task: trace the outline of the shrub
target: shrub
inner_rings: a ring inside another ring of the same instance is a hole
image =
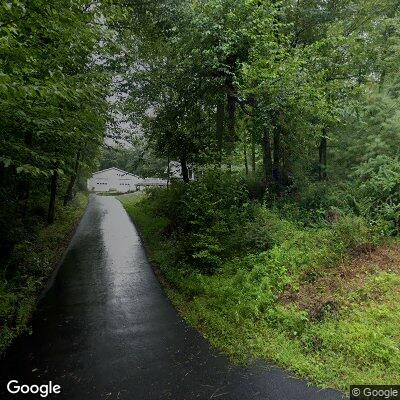
[[[300,336],[306,329],[309,322],[309,316],[307,311],[301,310],[297,308],[298,307],[293,305],[289,306],[285,306],[279,305],[270,313],[270,323],[275,326],[281,331],[290,333],[291,336],[294,337]]]
[[[261,205],[255,205],[253,211],[253,217],[251,221],[248,221],[242,230],[243,239],[248,249],[255,251],[265,251],[280,243],[281,243],[297,229],[293,223],[287,220],[282,219],[278,210],[274,209],[269,209]]]
[[[15,313],[18,297],[15,292],[12,291],[5,282],[0,280],[0,320],[4,324],[8,322],[12,322],[15,317]]]
[[[358,216],[354,216],[349,214],[340,217],[332,226],[332,234],[333,238],[332,243],[336,249],[336,253],[351,250],[362,250],[374,243],[375,239],[372,231],[367,223],[366,219]]]
[[[247,203],[247,194],[243,179],[236,174],[208,171],[196,181],[185,184],[179,181],[173,181],[169,189],[151,189],[148,193],[148,203],[156,216],[166,218],[168,221],[163,234],[174,234],[177,242],[183,250],[186,261],[193,266],[207,273],[211,273],[222,265],[223,260],[231,257],[241,248],[242,237],[238,235],[238,227],[243,225],[252,213],[252,207]]]
[[[312,182],[300,191],[300,198],[299,205],[301,209],[312,211],[313,213],[323,217],[325,212],[333,208],[341,210],[345,212],[349,210],[348,199],[349,188],[347,187],[341,188],[329,182]]]
[[[173,180],[167,190],[160,188],[151,188],[146,190],[146,194],[148,195],[149,201],[155,213],[155,215],[159,215],[167,218],[175,226],[179,218],[180,212],[179,204],[181,203],[182,197],[185,193],[186,187],[184,183],[177,180]]]
[[[247,195],[243,179],[235,174],[209,171],[198,180],[188,185],[180,204],[182,207],[182,221],[186,228],[192,232],[209,226],[220,220],[224,220],[229,227],[237,224],[237,219],[241,216],[242,212],[241,208],[247,201]]]
[[[248,193],[248,196],[250,200],[262,200],[265,194],[265,186],[263,180],[260,176],[255,175],[251,175],[247,177],[246,178],[245,182]]]
[[[355,202],[359,212],[363,215],[369,216],[375,219],[381,218],[390,223],[390,230],[394,233],[399,233],[400,211],[400,160],[396,157],[392,157],[380,155],[360,165],[354,173],[358,190]]]

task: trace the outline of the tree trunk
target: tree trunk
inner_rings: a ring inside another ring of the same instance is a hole
[[[248,162],[247,157],[247,141],[246,134],[244,134],[243,141],[244,159],[244,163],[246,176],[250,175],[249,174]]]
[[[71,176],[70,175],[70,180],[65,193],[63,204],[66,205],[72,200],[73,196],[73,191],[78,173],[80,156],[80,152],[78,152],[76,156],[76,158],[73,172]]]
[[[281,146],[281,161],[282,159],[281,166],[281,184],[286,187],[287,187],[291,184],[289,176],[290,168],[290,167],[287,156],[287,149],[283,146]]]
[[[270,136],[268,131],[265,127],[262,139],[263,143],[263,160],[264,170],[265,184],[266,186],[270,185],[270,184],[272,180],[272,166],[273,168],[271,153],[271,149]]]
[[[235,113],[236,105],[235,98],[231,93],[227,93],[227,98],[228,118],[227,121],[228,140],[229,146],[228,150],[229,156],[229,162],[228,167],[231,171],[232,164],[231,166],[231,158],[234,148],[235,138],[236,140],[235,133]]]
[[[228,115],[228,125],[227,123],[228,132],[230,139],[231,142],[234,142],[235,136],[235,114],[236,106],[235,97],[231,94],[228,93],[227,97]]]
[[[185,183],[188,183],[189,181],[189,175],[186,158],[184,157],[182,157],[180,161],[181,163],[181,168],[182,178]]]
[[[280,129],[279,127],[275,127],[273,137],[273,178],[278,190],[281,186],[282,181],[281,166],[281,160],[282,156],[281,151],[281,134]]]
[[[57,170],[54,170],[51,178],[50,189],[50,199],[48,211],[48,215],[47,220],[48,224],[52,224],[54,222],[55,214],[55,206],[56,200],[57,186],[58,174]]]
[[[216,117],[216,131],[217,149],[217,153],[219,166],[223,165],[222,164],[223,141],[224,133],[225,106],[224,103],[222,99],[219,99],[217,104]]]
[[[322,181],[327,179],[327,138],[324,132],[323,135],[320,140],[319,151],[319,180]]]

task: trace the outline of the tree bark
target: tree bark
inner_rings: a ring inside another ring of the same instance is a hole
[[[263,134],[262,140],[263,144],[262,149],[263,147],[263,161],[264,169],[265,185],[267,186],[271,184],[272,178],[273,167],[272,160],[271,148],[270,137],[268,130],[265,127]]]
[[[327,179],[327,138],[324,132],[323,135],[320,140],[319,151],[319,180],[322,181]]]
[[[79,167],[80,153],[79,151],[76,156],[76,158],[73,172],[72,172],[66,191],[63,202],[64,206],[66,205],[72,200],[73,196],[73,191],[78,174]]]
[[[235,117],[236,103],[235,96],[229,92],[228,91],[227,98],[227,107],[228,111],[227,126],[228,140],[229,146],[228,150],[229,160],[228,168],[231,170],[232,165],[231,164],[231,160],[230,158],[233,152],[234,148],[235,138],[236,140],[235,133]]]
[[[182,178],[185,183],[188,183],[189,181],[189,175],[186,158],[185,157],[181,157],[181,161],[180,159],[181,164],[181,168]]]
[[[57,170],[54,170],[51,178],[50,187],[50,197],[47,220],[48,224],[52,224],[54,222],[55,216],[55,208],[57,189],[58,174]]]
[[[216,129],[217,151],[218,161],[220,168],[222,164],[223,143],[224,131],[225,108],[225,107],[224,103],[222,99],[219,99],[217,104],[216,117]]]

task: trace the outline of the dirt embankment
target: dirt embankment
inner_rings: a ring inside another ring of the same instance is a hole
[[[307,310],[312,318],[321,319],[326,312],[333,312],[339,310],[346,300],[348,293],[353,292],[364,287],[369,279],[374,275],[384,272],[390,272],[400,274],[400,245],[396,243],[381,246],[354,254],[348,257],[335,267],[328,267],[322,270],[315,276],[311,279],[304,278],[309,281],[302,285],[298,291],[294,291],[290,289],[283,293],[281,301],[286,304],[296,304],[300,309]],[[376,296],[380,296],[377,292]]]

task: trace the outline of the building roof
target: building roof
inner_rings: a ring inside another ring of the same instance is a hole
[[[112,168],[109,168],[94,172],[92,175],[93,176],[98,174],[101,173],[106,172],[104,171],[115,170],[124,173],[124,175],[128,175],[133,176],[139,178],[138,176],[128,172],[115,167],[110,167]]]

